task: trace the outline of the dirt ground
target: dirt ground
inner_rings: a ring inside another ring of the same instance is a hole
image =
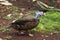
[[[29,36],[19,36],[19,35],[16,35],[17,31],[15,31],[15,30],[11,29],[12,31],[9,31],[9,32],[2,32],[0,31],[0,38],[4,39],[5,40],[7,36],[8,37],[8,36],[11,36],[11,39],[10,40],[60,40],[60,34],[51,34],[52,33],[44,34],[44,33],[40,33],[40,32],[34,32],[33,35],[35,35],[33,37],[29,37]],[[16,10],[12,10],[9,8],[9,6],[0,5],[0,10],[5,10],[0,12],[0,28],[1,26],[5,26],[8,25],[11,22],[11,20],[7,20],[3,18],[5,16],[8,14],[12,12],[15,12]],[[21,5],[21,8],[25,8],[26,10],[24,12],[29,11],[29,10],[35,9],[35,10],[38,10],[39,9],[37,5],[35,5],[36,7],[34,7],[32,3],[30,4],[31,6],[28,5],[26,2],[27,5],[25,6],[26,5],[21,3],[22,5]],[[21,11],[20,10],[16,12],[19,12],[20,13]],[[22,1],[23,2],[23,1]],[[31,4],[32,4],[32,5]]]
[[[6,39],[4,38],[7,37],[11,36],[12,37],[11,40],[60,40],[60,34],[56,34],[50,35],[52,34],[47,34],[36,32],[33,33],[34,36],[33,37],[25,36],[19,36],[15,34],[17,32],[3,32],[5,33],[0,32],[0,38]]]

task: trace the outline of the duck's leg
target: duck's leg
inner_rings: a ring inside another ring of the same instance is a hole
[[[19,31],[18,35],[25,35],[25,31]]]
[[[26,33],[22,31],[21,30],[20,34],[23,35]]]

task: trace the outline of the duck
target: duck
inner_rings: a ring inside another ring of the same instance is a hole
[[[41,11],[37,11],[33,14],[35,15],[25,14],[20,14],[24,16],[23,17],[17,20],[13,20],[10,27],[14,28],[15,30],[19,31],[19,34],[26,34],[30,36],[32,36],[34,35],[30,33],[29,30],[31,30],[35,28],[36,28],[39,23],[40,18],[39,20],[40,15],[41,16],[44,16],[45,14],[45,12]]]

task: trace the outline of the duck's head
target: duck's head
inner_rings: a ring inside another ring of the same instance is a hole
[[[36,11],[35,14],[35,19],[36,19],[40,16],[44,16],[45,14],[45,12],[43,11]]]

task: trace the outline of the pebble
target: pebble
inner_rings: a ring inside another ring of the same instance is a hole
[[[6,5],[9,6],[7,5],[11,5],[13,4],[7,1],[3,1],[1,2],[0,3],[1,4]]]
[[[3,40],[1,37],[0,40]]]
[[[9,17],[13,14],[9,14],[7,16]]]
[[[49,37],[47,35],[44,37]]]
[[[44,37],[44,35],[40,35],[43,37]]]
[[[12,23],[13,23],[17,20],[13,20]]]
[[[42,39],[45,40],[47,39]]]
[[[36,0],[33,0],[34,3]]]
[[[53,33],[49,33],[52,35],[53,35]]]
[[[23,13],[20,13],[20,16],[23,16]]]
[[[24,10],[25,12],[25,8],[21,8],[22,13]]]
[[[3,1],[7,1],[5,0],[0,0],[0,2]]]
[[[30,37],[33,37],[33,34],[29,34]]]

